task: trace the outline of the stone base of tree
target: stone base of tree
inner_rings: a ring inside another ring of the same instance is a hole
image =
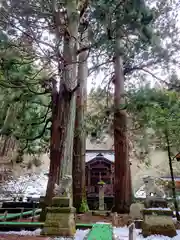
[[[41,235],[52,236],[62,236],[73,237],[76,231],[75,216],[76,209],[73,207],[71,207],[70,200],[68,197],[54,197],[52,201],[52,207],[48,207],[47,210],[46,218],[43,230],[42,229]]]
[[[177,235],[175,227],[173,222],[172,217],[173,214],[171,210],[165,209],[156,209],[150,208],[152,209],[144,209],[143,212],[143,216],[144,220],[142,226],[142,235],[145,237],[152,235],[162,235],[170,237],[173,237]]]

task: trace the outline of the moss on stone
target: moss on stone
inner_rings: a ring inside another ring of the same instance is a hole
[[[73,207],[61,207],[63,208],[57,207],[47,207],[47,213],[76,213],[76,209]]]
[[[41,235],[52,236],[68,236],[66,237],[72,236],[70,237],[74,236],[74,235],[76,231],[76,227],[74,217],[74,213],[59,213],[55,212],[57,213],[47,213],[46,221],[45,221],[43,230],[41,234]]]
[[[86,199],[84,199],[84,201],[83,199],[79,209],[79,212],[82,213],[88,212],[89,210],[88,204]]]
[[[142,211],[144,215],[150,215],[155,214],[159,216],[173,216],[173,211],[169,209],[170,210],[165,210],[161,209],[163,210],[159,209],[143,209]]]
[[[177,235],[175,227],[172,223],[172,225],[155,225],[153,226],[146,223],[142,223],[142,233],[143,237],[147,237],[151,235],[162,235],[170,237],[173,237]]]
[[[70,205],[70,199],[67,197],[54,197],[52,200],[52,206],[55,207],[69,207]]]

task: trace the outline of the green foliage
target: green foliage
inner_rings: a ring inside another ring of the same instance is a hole
[[[179,93],[165,89],[156,89],[147,86],[143,88],[131,89],[126,93],[126,99],[127,103],[126,108],[129,118],[128,125],[129,133],[135,147],[138,159],[143,159],[148,166],[150,160],[146,157],[149,152],[150,146],[154,145],[158,148],[165,150],[167,149],[164,133],[168,129],[169,136],[172,147],[172,151],[175,153],[179,151],[180,135],[179,131],[180,121],[180,115],[179,111],[180,107],[180,97]],[[106,92],[99,88],[99,89],[92,91],[89,96],[90,102],[89,101],[90,108],[86,123],[88,132],[90,138],[94,137],[95,139],[99,138],[103,140],[105,134],[113,135],[112,122],[114,112],[112,102],[112,94]],[[107,96],[109,96],[109,114],[106,116],[107,106]],[[91,133],[94,133],[93,137]],[[138,149],[142,151],[140,153]],[[91,108],[91,103],[92,105],[92,111]]]
[[[50,101],[50,96],[42,94],[43,90],[40,82],[41,76],[36,74],[39,69],[31,63],[32,56],[46,62],[51,61],[51,56],[55,62],[57,59],[56,50],[59,45],[60,39],[56,39],[48,50],[44,52],[38,44],[44,42],[44,46],[49,47],[49,42],[44,40],[42,37],[44,30],[49,33],[53,33],[57,26],[53,25],[54,23],[52,8],[52,3],[48,1],[43,2],[31,0],[25,4],[23,0],[17,1],[4,1],[1,9],[2,21],[1,29],[5,30],[15,41],[10,42],[2,31],[0,37],[1,44],[0,57],[1,61],[0,78],[0,98],[3,104],[0,108],[2,115],[0,118],[0,127],[3,128],[4,134],[12,134],[18,138],[22,149],[25,148],[29,153],[38,152],[44,149],[49,139],[49,122],[46,129],[45,123],[52,113],[48,109]],[[116,0],[100,0],[96,1],[91,1],[90,6],[91,11],[90,20],[91,35],[89,39],[91,46],[90,55],[94,69],[100,69],[99,63],[106,62],[101,67],[108,76],[108,82],[112,75],[112,59],[114,55],[114,45],[116,36],[121,32],[121,48],[124,60],[124,70],[125,74],[131,73],[132,70],[137,69],[164,61],[165,57],[167,62],[177,49],[177,44],[173,46],[173,50],[169,53],[170,46],[163,48],[160,39],[169,38],[168,26],[171,27],[171,35],[175,33],[174,18],[168,17],[169,9],[173,8],[172,4],[164,3],[164,0],[156,1],[155,7],[151,9],[142,1],[135,0],[126,1],[121,4]],[[111,133],[112,114],[113,112],[112,104],[103,104],[100,100],[97,112],[93,115],[91,111],[87,118],[87,131],[96,138],[101,136],[101,132],[105,129],[105,133]],[[13,119],[4,128],[4,121],[7,115],[7,106],[11,106],[11,116],[7,119]],[[33,44],[27,47],[26,41],[30,39],[39,48],[33,51]],[[157,35],[153,43],[153,39],[154,31]]]
[[[22,50],[13,47],[13,42],[4,37],[1,37],[0,46],[0,98],[1,102],[0,113],[1,111],[0,120],[0,124],[1,134],[6,135],[12,135],[18,140],[20,149],[18,150],[31,154],[33,154],[45,151],[49,141],[50,133],[48,129],[50,121],[46,124],[51,115],[50,102],[50,94],[46,94],[42,86],[42,76],[38,73],[38,69],[32,62],[31,55],[20,51]]]
[[[179,93],[173,91],[169,91],[164,89],[158,89],[146,87],[136,90],[129,93],[129,100],[128,111],[134,114],[134,121],[138,122],[140,126],[144,126],[153,130],[155,138],[159,139],[159,144],[166,146],[166,141],[165,136],[167,132],[168,134],[171,145],[174,149],[179,149],[180,137],[179,129],[180,123],[180,111],[179,113],[180,105],[180,97]]]
[[[90,38],[93,46],[91,55],[92,59],[93,69],[98,73],[102,70],[106,76],[102,82],[106,84],[111,79],[112,67],[113,69],[112,61],[114,54],[114,50],[115,38],[118,31],[121,31],[121,53],[123,57],[124,71],[126,78],[127,86],[132,80],[132,85],[134,85],[134,81],[142,82],[148,79],[144,77],[147,68],[150,74],[158,71],[164,73],[167,69],[174,68],[174,64],[178,64],[179,60],[177,52],[179,51],[179,46],[176,39],[179,39],[179,33],[177,21],[177,13],[179,5],[178,1],[173,2],[161,0],[157,1],[125,1],[119,5],[119,1],[113,0],[110,1],[100,0],[98,1],[93,1],[92,4],[94,10],[92,14],[91,26],[93,33]]]
[[[112,115],[113,111],[112,104],[113,104],[112,100],[113,100],[111,92],[107,92],[99,87],[100,88],[94,89],[92,89],[88,97],[88,107],[86,119],[86,127],[87,133],[91,139],[91,140],[95,140],[99,139],[103,140],[104,135],[108,134],[112,134],[110,129],[112,122]]]
[[[125,70],[125,73],[130,73],[134,68],[135,64],[137,69],[137,56],[146,49],[150,49],[149,48],[153,42],[155,33],[152,28],[152,25],[157,17],[154,13],[154,10],[149,8],[145,3],[145,1],[126,1],[119,4],[119,1],[113,0],[109,1],[103,0],[97,1],[92,1],[92,16],[91,14],[92,19],[92,23],[91,27],[93,31],[93,39],[91,39],[93,45],[92,62],[95,69],[100,69],[104,71],[108,74],[110,73],[112,66],[111,60],[114,55],[114,49],[116,41],[117,36],[121,37],[120,38],[120,53],[123,57]],[[100,67],[96,67],[98,64]],[[106,65],[102,63],[106,63]]]
[[[100,185],[105,185],[105,182],[101,180],[101,181],[97,183]]]
[[[79,210],[80,213],[85,213],[89,211],[89,209],[88,204],[86,199],[83,199],[80,207]]]

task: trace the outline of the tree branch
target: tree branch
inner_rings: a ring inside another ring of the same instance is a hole
[[[42,132],[38,135],[32,138],[24,138],[25,139],[28,141],[34,141],[42,137],[43,137],[44,134],[47,129],[47,126],[50,121],[51,123],[52,118],[51,117],[47,119],[43,128]],[[18,139],[23,139],[22,137],[14,136]]]
[[[146,64],[143,64],[139,66],[128,67],[127,65],[127,68],[125,64],[124,69],[124,75],[130,74],[131,73],[136,70],[143,70],[143,68],[152,66],[153,65],[158,64],[159,63],[159,59],[155,60],[157,61],[153,61]]]
[[[46,113],[41,119],[43,118],[44,119],[40,122],[36,122],[28,124],[28,125],[35,126],[33,125],[38,125],[44,123],[46,119],[49,112],[50,106],[50,104]]]
[[[76,54],[78,55],[83,52],[91,49],[92,46],[85,46],[77,50]]]
[[[21,150],[22,152],[27,148],[28,144],[28,140],[26,140],[26,144],[25,145]]]

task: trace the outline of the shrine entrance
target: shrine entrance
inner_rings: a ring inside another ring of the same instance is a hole
[[[113,193],[114,173],[114,162],[106,158],[105,157],[102,153],[98,153],[93,159],[86,163],[86,176],[87,196],[90,197],[98,197],[99,191],[99,187],[98,183],[101,181],[103,181],[106,185],[105,184],[105,189],[104,191],[105,197],[113,197],[114,193]]]

